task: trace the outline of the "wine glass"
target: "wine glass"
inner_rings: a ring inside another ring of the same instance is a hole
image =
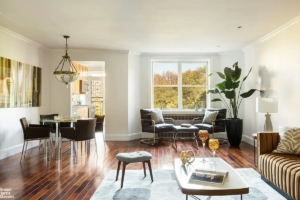
[[[218,139],[211,138],[213,139],[209,139],[209,146],[212,151],[213,155],[213,162],[211,162],[215,165],[216,164],[215,159],[216,149],[219,148],[219,143]]]
[[[207,130],[199,130],[198,134],[200,139],[201,139],[203,148],[202,153],[203,151],[203,158],[201,162],[203,162],[203,163],[207,161],[204,159],[205,155],[204,152],[205,154],[205,142],[208,138],[209,137],[208,132]]]

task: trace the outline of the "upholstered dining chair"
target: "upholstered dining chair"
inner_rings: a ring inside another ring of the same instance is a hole
[[[29,125],[26,119],[27,118],[21,118],[20,121],[22,127],[24,139],[24,142],[21,157],[20,162],[21,162],[24,155],[24,158],[26,153],[28,141],[37,140],[43,140],[47,141],[44,143],[48,143],[49,140],[50,142],[50,137],[51,131],[49,125],[30,124]],[[52,153],[52,149],[50,144],[49,143],[50,152],[50,156],[49,154],[48,159],[50,159]],[[46,154],[47,156],[47,144],[45,144]],[[25,153],[24,151],[25,148]]]
[[[161,110],[147,109],[140,109],[141,119],[142,132],[154,133],[153,134],[153,139],[144,139],[139,142],[145,144],[149,145],[153,145],[152,146],[156,144],[156,140],[161,140],[164,138],[159,136],[160,133],[168,132],[172,132],[174,135],[175,128],[174,124],[174,120],[171,118],[164,118],[162,115]],[[169,122],[173,122],[171,123],[165,123],[165,120]],[[173,139],[168,141],[173,142]]]
[[[77,120],[75,127],[62,127],[60,128],[61,134],[61,138],[65,138],[70,140],[70,142],[73,142],[73,145],[76,163],[77,163],[77,149],[75,146],[75,144],[79,141],[88,141],[92,139],[96,140],[95,141],[95,150],[98,158],[97,149],[97,142],[95,136],[96,118],[92,118],[94,119],[89,119]]]

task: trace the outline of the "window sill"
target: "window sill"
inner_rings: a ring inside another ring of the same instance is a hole
[[[199,111],[196,111],[192,109],[188,110],[189,109],[185,110],[169,110],[165,109],[167,110],[162,109],[162,113],[165,114],[199,114],[197,115],[201,114],[205,114],[205,111],[200,111],[200,108]]]

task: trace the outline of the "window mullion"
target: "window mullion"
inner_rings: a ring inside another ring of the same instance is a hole
[[[183,109],[182,102],[182,68],[181,63],[183,62],[178,62],[178,109]]]

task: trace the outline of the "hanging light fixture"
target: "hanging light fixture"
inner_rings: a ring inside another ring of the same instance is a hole
[[[68,54],[68,50],[67,39],[70,37],[65,35],[62,37],[66,38],[66,46],[65,50],[66,52],[59,64],[53,73],[56,79],[61,82],[66,84],[68,88],[68,84],[77,80],[80,73],[78,72],[77,71],[71,60],[69,55]],[[64,71],[63,69],[66,62],[66,65],[69,65],[68,69],[70,70],[68,71]]]

